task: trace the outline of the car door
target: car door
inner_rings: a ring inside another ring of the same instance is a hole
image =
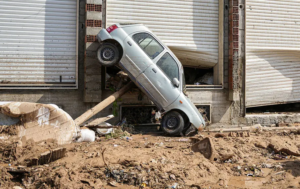
[[[177,78],[180,82],[179,69],[178,65],[172,56],[166,51],[165,51],[163,55],[158,59],[156,63],[149,66],[145,71],[145,72],[140,75],[137,80],[143,84],[146,84],[145,88],[150,92],[152,96],[155,100],[162,108],[166,108],[168,106],[176,100],[180,94],[180,88],[174,86],[172,82],[173,78]]]
[[[135,79],[138,75],[145,71],[151,64],[154,64],[153,60],[162,52],[164,51],[164,47],[160,44],[149,34],[145,32],[139,32],[131,35],[126,38],[124,42],[125,48],[125,56],[122,60],[121,63]]]

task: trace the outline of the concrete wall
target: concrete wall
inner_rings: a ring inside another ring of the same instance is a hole
[[[86,25],[85,27],[86,31],[85,44],[85,48],[84,73],[84,102],[99,102],[102,100],[101,81],[101,67],[98,62],[96,53],[99,46],[96,36],[102,28],[102,0],[87,0],[86,5]]]

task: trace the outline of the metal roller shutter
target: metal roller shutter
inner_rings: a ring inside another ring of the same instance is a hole
[[[300,101],[300,8],[300,0],[270,0],[266,1],[258,0],[247,0],[246,9],[246,106],[249,107],[266,105]]]
[[[116,23],[142,23],[150,29],[173,51],[183,64],[187,66],[209,68],[215,66],[218,62],[219,36],[219,0],[151,0],[138,0],[134,1],[130,0],[108,0],[106,10],[106,25],[109,26]]]
[[[8,0],[0,0],[0,86],[23,86],[27,85],[32,86],[76,86],[77,48],[77,0]]]

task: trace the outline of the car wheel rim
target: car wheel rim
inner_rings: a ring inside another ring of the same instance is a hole
[[[114,57],[114,51],[110,48],[105,48],[101,51],[103,52],[101,53],[104,60],[112,60]]]
[[[176,117],[172,117],[168,119],[167,122],[167,127],[171,129],[176,128],[178,124],[178,121]]]

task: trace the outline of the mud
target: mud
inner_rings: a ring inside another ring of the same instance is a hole
[[[202,133],[196,136],[200,140],[208,137],[214,145],[215,155],[211,161],[198,152],[191,151],[192,141],[187,138],[147,135],[134,135],[130,137],[113,138],[99,137],[94,143],[76,143],[65,145],[57,145],[56,141],[52,140],[36,143],[31,140],[21,141],[12,138],[0,140],[1,144],[0,157],[0,188],[11,188],[16,185],[25,188],[104,188],[108,189],[113,188],[127,189],[132,188],[170,188],[177,183],[176,188],[294,188],[299,188],[300,176],[300,162],[298,157],[285,151],[276,151],[271,145],[279,149],[285,148],[293,153],[298,154],[300,136],[295,132],[274,132],[252,133],[245,137],[238,136],[234,137],[226,135],[216,138],[214,133]],[[63,147],[67,149],[66,156],[58,160],[45,165],[27,166],[27,160],[40,154],[58,147]],[[29,171],[18,175],[13,175],[7,172],[12,168]]]

